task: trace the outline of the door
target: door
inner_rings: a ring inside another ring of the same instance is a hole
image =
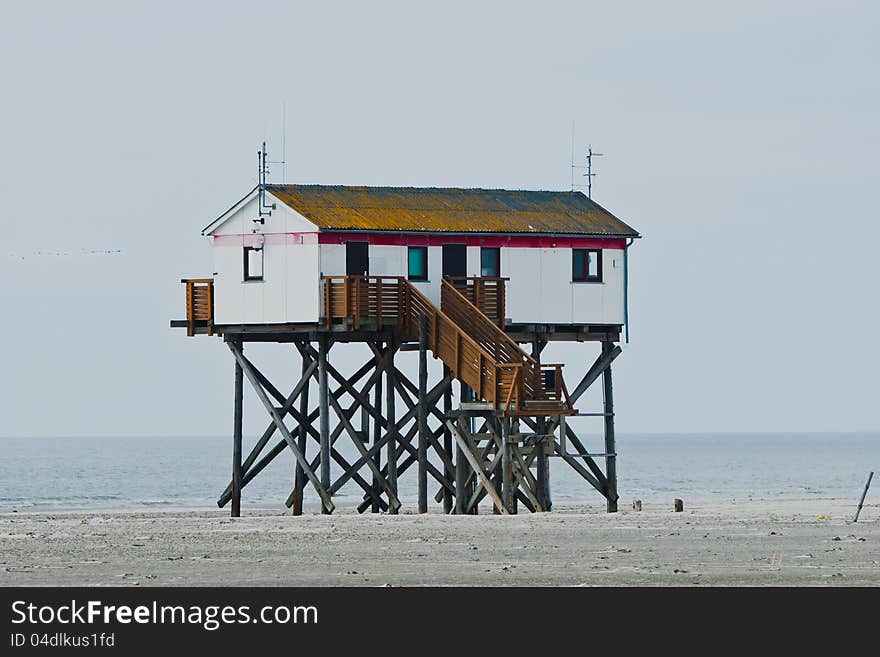
[[[365,276],[369,275],[369,267],[368,246],[368,242],[346,242],[346,275],[351,276]]]
[[[442,273],[443,277],[465,277],[467,274],[467,264],[466,245],[462,244],[444,244],[442,247]]]

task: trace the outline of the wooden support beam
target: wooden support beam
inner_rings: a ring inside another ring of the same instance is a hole
[[[327,356],[329,348],[329,340],[326,335],[319,338],[318,361],[319,415],[321,487],[325,490],[329,489],[331,481],[330,458],[329,402],[328,395]],[[329,513],[328,506],[322,506],[322,512]]]
[[[569,394],[573,404],[579,399],[599,376],[603,372],[610,366],[614,359],[622,353],[621,347],[610,342],[605,342],[601,353],[597,359],[574,390]],[[611,347],[606,349],[605,345]]]
[[[487,493],[483,485],[482,480],[478,480],[474,489],[464,508],[466,513],[476,508],[480,501]],[[503,451],[499,448],[495,454],[493,459],[486,470],[491,473],[498,471],[503,457]],[[481,462],[484,460],[489,449],[487,448],[481,456]],[[495,478],[496,485],[500,484],[502,480]],[[493,506],[493,510],[502,513],[497,507]]]
[[[488,493],[492,498],[496,506],[501,510],[502,514],[508,514],[508,510],[505,506],[501,498],[471,451],[471,447],[464,436],[465,430],[460,426],[454,425],[450,419],[447,424],[451,432],[459,447],[459,454],[464,456],[471,468],[477,475]]]
[[[395,394],[396,369],[394,365],[394,357],[399,345],[389,342],[385,356],[384,367],[386,375],[386,406],[388,442],[386,455],[387,473],[387,481],[396,495],[398,488],[398,466],[396,449],[397,441],[397,432]],[[380,443],[381,439],[374,442],[374,447]]]
[[[369,482],[356,472],[353,472],[350,478],[360,486],[364,492],[367,501],[365,506],[369,506],[373,501],[377,502],[382,510],[387,510],[388,506],[385,500],[375,494],[372,488],[371,482]],[[331,448],[331,456],[346,472],[350,465],[332,445]],[[319,466],[320,455],[317,455],[310,464],[313,470]],[[286,502],[287,508],[291,507],[293,499],[293,493],[292,491]],[[331,495],[333,491],[331,486]]]
[[[356,467],[345,460],[333,446],[344,429],[344,425],[340,423],[331,434],[330,439],[331,458],[342,467],[344,480],[353,479],[364,491],[368,502],[376,502],[382,510],[388,510],[388,504],[374,491],[373,486],[357,473],[360,465]],[[349,421],[359,407],[358,401],[354,401],[344,412]],[[363,386],[362,393],[366,393],[373,385],[376,375],[375,369]],[[330,399],[338,401],[345,392],[341,386],[330,394]],[[342,486],[339,479],[329,489],[331,495]],[[309,430],[310,435],[320,444],[320,435],[313,430]],[[313,468],[318,467],[320,455],[312,463]],[[287,507],[291,506],[293,498],[293,492],[287,501]],[[349,383],[356,377],[360,379],[360,374],[356,374],[355,377],[350,378]],[[292,415],[296,411],[290,411]]]
[[[389,507],[396,511],[400,508],[401,504],[396,495],[387,482],[376,465],[371,455],[367,455],[368,450],[365,448],[361,437],[357,431],[352,425],[346,414],[340,406],[337,400],[330,398],[330,403],[335,413],[352,440],[364,461],[370,468],[373,474],[374,481],[379,483],[388,497]],[[374,450],[377,455],[380,450]]]
[[[537,488],[536,495],[541,509],[548,511],[552,509],[552,500],[550,484],[550,461],[549,454],[551,450],[544,439],[537,447]],[[535,335],[532,345],[532,357],[540,363],[542,353],[548,342],[545,338]],[[540,435],[547,435],[547,417],[540,416],[535,419],[535,432]]]
[[[443,393],[443,407],[444,419],[441,425],[443,428],[443,449],[447,458],[444,463],[446,479],[454,480],[453,449],[453,440],[450,432],[444,421],[449,420],[449,415],[452,409],[452,390],[451,386]],[[445,513],[451,513],[453,505],[453,492],[445,487],[442,489],[443,495],[443,508]],[[444,366],[444,376],[447,377],[451,376],[451,370],[446,366]]]
[[[308,435],[314,438],[316,442],[320,441],[319,433],[312,426],[318,415],[318,408],[306,416],[299,413],[292,408],[292,395],[285,400],[280,391],[251,363],[254,374],[267,392],[276,399],[283,402],[279,412],[281,416],[290,415],[299,426],[300,430],[305,429]],[[255,448],[246,461],[247,466],[243,466],[242,488],[246,485],[279,454],[284,450],[287,442],[282,439],[267,455],[253,466],[249,465],[256,459],[259,451]],[[225,506],[231,499],[232,482],[230,482],[217,502],[219,507]],[[356,384],[373,367],[369,363],[362,367],[349,379]],[[271,420],[267,431],[270,437],[277,427]],[[344,390],[340,388],[331,393],[337,399],[343,394]],[[314,370],[317,366],[317,360],[310,360],[310,370],[314,376]],[[333,459],[345,467],[347,463],[344,459],[333,456]],[[288,508],[293,504],[292,496],[288,501]],[[334,439],[331,434],[331,445]],[[337,433],[342,428],[337,427]],[[304,393],[308,390],[306,386]]]
[[[316,490],[322,501],[323,510],[329,514],[335,508],[330,498],[330,494],[317,478],[313,470],[309,467],[304,455],[299,449],[296,443],[255,375],[251,366],[235,342],[227,342],[228,346],[241,366],[244,374],[248,378],[258,397],[287,443],[302,466],[306,475]]]
[[[513,466],[511,454],[512,446],[510,442],[510,419],[508,415],[501,418],[501,427],[502,473],[502,498],[504,507],[508,513],[514,513],[513,488],[514,479],[513,470]]]
[[[414,408],[405,413],[397,423],[395,432],[386,432],[381,441],[366,452],[371,458],[374,453],[388,442],[393,435],[398,435],[400,430],[416,416],[418,410]],[[427,396],[429,404],[435,404],[441,395],[445,387],[450,384],[450,380],[444,379],[434,386]],[[429,474],[442,483],[446,481],[443,475],[429,461],[427,469]],[[417,448],[412,446],[407,440],[401,440],[398,437],[397,441],[402,450],[406,450],[417,457]],[[335,493],[349,478],[349,473],[344,473],[331,487],[330,491]],[[363,466],[365,461],[363,456],[352,464],[352,469],[356,470]],[[418,429],[417,425],[412,428],[410,436],[414,436]]]
[[[232,485],[232,496],[231,517],[240,517],[240,508],[242,484],[242,435],[243,413],[243,371],[240,362],[236,359],[234,375],[234,419],[233,442]],[[240,352],[243,346],[239,342],[236,347]]]
[[[544,510],[535,493],[537,489],[537,484],[530,472],[520,452],[515,446],[511,448],[514,457],[513,470],[515,478],[519,484],[519,488],[530,502],[533,508],[529,510],[542,512]]]
[[[244,475],[242,479],[242,489],[253,477],[246,477],[257,458],[276,430],[275,424],[271,422],[256,443],[242,465],[242,471]],[[303,394],[307,397],[309,377],[305,374],[308,367],[303,363],[303,375],[289,396],[284,400],[279,412],[282,417],[288,413],[297,399]],[[231,499],[232,482],[226,488],[218,501],[218,506],[223,507]],[[254,367],[254,371],[264,388],[268,383],[260,372]],[[274,389],[268,392],[273,396],[280,396],[280,392],[269,384]],[[305,453],[302,444],[301,449]],[[306,424],[311,424],[307,420]]]
[[[419,404],[416,398],[415,400],[407,393],[411,392],[418,395],[418,390],[406,378],[402,376],[396,379],[397,388],[399,395],[408,409],[413,410],[418,413],[419,409]],[[454,468],[454,465],[437,439],[435,433],[429,430],[427,435],[430,446],[434,448],[443,463],[445,468]],[[435,404],[427,404],[427,410],[439,420],[442,426],[446,418],[437,410]],[[445,388],[443,395],[451,392],[451,384]]]
[[[579,474],[599,492],[604,496],[605,494],[605,489],[594,476],[575,459],[567,454],[562,450],[561,446],[557,444],[554,444],[555,452],[575,470]]]
[[[528,497],[524,493],[521,489],[517,489],[516,494],[516,498],[518,502],[522,502],[525,507],[532,513],[537,512],[537,510],[532,504]]]
[[[313,361],[307,363],[306,357],[302,356],[302,375],[300,383],[302,387],[300,399],[299,414],[303,417],[308,417],[310,377],[317,368],[317,363]],[[303,497],[306,479],[304,472],[300,464],[296,461],[294,484],[294,497],[292,505],[292,512],[294,516],[302,515],[303,509]],[[307,442],[308,438],[307,427],[301,422],[298,429],[298,446],[305,456],[307,454]]]
[[[575,454],[583,460],[592,473],[592,477],[601,485],[598,489],[605,497],[608,489],[607,478],[581,441],[568,423],[564,423],[563,431],[567,440],[571,442],[576,451]],[[558,453],[567,451],[563,446],[565,441],[560,438],[559,444],[553,445],[552,452]],[[528,418],[524,418],[525,422],[538,433],[537,428],[537,423]],[[556,423],[551,421],[547,423],[549,425],[548,432],[540,434],[545,435],[549,434],[549,429],[555,430],[557,428]],[[572,458],[576,457],[566,454]]]
[[[618,512],[618,504],[616,458],[613,394],[611,362],[614,358],[613,354],[615,350],[619,353],[621,348],[610,342],[603,342],[602,353],[608,361],[608,365],[603,370],[604,425],[604,433],[607,488],[606,496],[608,513]]]
[[[419,387],[418,410],[419,437],[418,446],[418,513],[427,513],[428,509],[427,476],[427,446],[428,442],[427,405],[427,375],[428,317],[422,314],[419,318]],[[436,339],[436,326],[435,328],[435,341]]]
[[[467,493],[466,488],[468,480],[467,460],[464,454],[464,447],[461,442],[456,441],[455,474],[455,490],[454,513],[460,515],[465,514],[465,498]],[[450,436],[452,432],[450,428]]]
[[[374,406],[378,414],[374,419],[372,444],[375,445],[381,438],[383,426],[381,418],[383,404],[382,393],[383,390],[382,371],[380,368],[376,381],[374,391]],[[373,458],[376,472],[381,469],[381,451],[377,451]],[[373,483],[374,490],[377,494],[383,485],[379,478],[374,476]],[[384,352],[380,342],[375,347],[382,357],[382,361],[378,364],[381,366],[384,362]],[[381,298],[382,286],[381,281],[378,288],[379,294],[378,306],[381,310]],[[380,510],[379,506],[374,502],[371,508],[372,513],[378,513]],[[390,496],[396,497],[396,484],[393,488],[386,482],[391,491]],[[381,320],[381,314],[378,319]]]

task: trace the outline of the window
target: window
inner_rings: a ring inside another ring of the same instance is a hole
[[[573,257],[572,280],[575,282],[602,282],[602,250],[573,249]]]
[[[264,252],[262,248],[248,247],[244,247],[243,258],[243,281],[263,281],[263,254]]]
[[[408,247],[408,279],[412,281],[428,281],[428,276],[427,260],[428,256],[428,248],[423,246],[415,247]]]
[[[481,248],[481,270],[480,275],[483,277],[501,277],[500,264],[500,248],[484,248]]]

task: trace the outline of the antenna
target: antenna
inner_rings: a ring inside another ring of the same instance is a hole
[[[257,152],[258,160],[258,177],[259,181],[258,186],[259,191],[258,214],[258,218],[252,220],[255,223],[265,224],[265,218],[271,216],[272,210],[276,209],[276,204],[267,205],[265,201],[266,186],[269,172],[268,167],[269,162],[267,156],[266,142],[263,140],[261,150]],[[255,227],[254,232],[257,232]]]
[[[588,193],[588,198],[592,199],[591,198],[592,179],[596,174],[592,174],[592,159],[595,155],[596,157],[605,155],[601,153],[594,153],[590,144],[588,148],[588,153],[586,158],[587,162],[587,173],[585,174],[588,179],[587,183]]]
[[[571,156],[570,160],[571,178],[571,191],[575,190],[574,176],[575,172],[574,156],[575,148],[574,144],[575,140],[575,120],[571,120]]]
[[[577,187],[587,187],[587,195],[591,200],[592,178],[598,175],[592,172],[592,158],[605,155],[602,153],[597,153],[592,151],[592,146],[589,144],[586,159],[586,166],[580,166],[574,165],[572,155],[572,163],[571,167],[572,171],[572,192]],[[581,174],[585,177],[587,177],[587,181],[586,185],[574,185],[574,169],[585,169],[587,173]]]

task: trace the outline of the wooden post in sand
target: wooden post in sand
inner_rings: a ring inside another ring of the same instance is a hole
[[[419,317],[419,363],[418,386],[418,450],[417,454],[418,466],[418,513],[427,513],[428,509],[427,457],[428,437],[427,410],[427,355],[428,333],[428,318],[424,314]]]
[[[682,512],[683,510],[683,500],[677,498],[675,499],[674,500],[674,511],[677,512]]]
[[[319,378],[319,425],[320,437],[319,441],[320,453],[320,479],[321,485],[325,490],[330,488],[331,470],[330,466],[331,450],[329,419],[329,400],[327,364],[327,353],[329,349],[329,340],[327,336],[322,336],[319,340],[318,366]],[[330,513],[326,506],[322,506],[322,514]]]
[[[870,473],[861,497],[855,516],[853,522],[857,522],[861,510],[873,477],[874,472],[872,470]]]
[[[243,409],[243,370],[241,364],[236,360],[234,378],[234,420],[233,443],[232,490],[231,509],[231,517],[240,517],[240,508],[242,481],[242,431]]]
[[[453,439],[450,431],[444,421],[443,428],[443,448],[448,458],[448,463],[445,468],[444,473],[448,480],[454,482],[455,478],[454,468],[450,464],[454,464],[454,450]],[[443,394],[443,413],[445,418],[449,419],[452,410],[453,402],[452,388],[451,384]],[[451,513],[453,509],[454,499],[453,491],[448,487],[443,487],[443,507],[445,513]],[[452,376],[452,371],[448,366],[444,366],[444,378]]]

